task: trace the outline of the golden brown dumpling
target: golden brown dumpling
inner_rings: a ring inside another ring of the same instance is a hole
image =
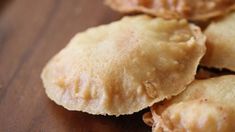
[[[165,101],[162,103],[156,104],[151,107],[151,112],[144,115],[145,122],[149,125],[153,125],[153,132],[163,132],[161,131],[174,132],[188,131],[191,132],[230,132],[235,130],[235,124],[234,126],[235,118],[235,75],[228,75],[226,76],[218,77],[204,80],[200,80],[196,81],[189,85],[185,91],[171,100]]]
[[[235,71],[235,13],[233,13],[220,20],[209,25],[209,26],[205,31],[205,33],[207,37],[207,46],[208,48],[206,54],[201,63],[205,66],[210,67],[221,68],[219,69],[225,68],[230,70]]]
[[[135,12],[141,12],[146,13],[165,18],[169,19],[176,18],[184,18],[197,21],[204,20],[218,16],[226,14],[226,13],[235,8],[235,1],[233,0],[106,0],[106,4],[108,5],[115,10],[126,13]]]
[[[44,69],[41,76],[48,96],[57,103],[70,110],[75,110],[87,112],[92,114],[113,115],[131,114],[152,105],[154,103],[178,94],[184,90],[186,85],[190,83],[194,78],[198,64],[205,51],[205,37],[201,32],[199,28],[193,25],[189,24],[184,20],[172,20],[168,21],[159,18],[155,19],[147,16],[137,16],[133,17],[126,17],[119,21],[109,24],[90,29],[82,33],[77,34],[66,47],[57,54],[47,65]]]

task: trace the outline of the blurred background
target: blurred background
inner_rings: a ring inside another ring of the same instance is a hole
[[[49,100],[45,94],[40,78],[40,74],[43,67],[50,58],[67,44],[72,37],[78,32],[86,30],[87,28],[110,22],[122,18],[119,14],[112,11],[104,5],[102,0],[1,0],[0,3],[0,132],[33,132],[37,131],[44,132],[103,132],[137,132],[150,131],[150,128],[145,125],[142,121],[142,115],[144,111],[128,116],[115,117],[101,116],[93,116],[85,113],[68,111],[60,106]]]

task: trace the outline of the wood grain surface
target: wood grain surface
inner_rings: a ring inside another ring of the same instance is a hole
[[[120,18],[121,16],[103,5],[103,0],[0,0],[0,132],[74,132],[137,132],[150,131],[150,128],[145,125],[142,121],[142,117],[143,111],[133,115],[117,117],[103,116],[95,116],[80,112],[75,112],[69,111],[49,100],[44,91],[40,77],[40,74],[43,67],[50,58],[67,44],[70,39],[78,32],[83,31],[89,27],[111,22]]]

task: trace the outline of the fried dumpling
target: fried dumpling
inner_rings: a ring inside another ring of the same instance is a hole
[[[194,25],[190,24],[185,20],[166,20],[158,18],[156,19],[146,16],[135,16],[133,17],[126,17],[119,21],[109,24],[90,29],[82,33],[77,34],[66,47],[57,54],[47,65],[44,69],[41,76],[48,96],[58,104],[70,110],[74,110],[86,112],[91,114],[114,115],[132,114],[154,104],[154,103],[178,94],[184,90],[186,85],[190,83],[194,78],[198,64],[205,52],[205,37],[201,32],[199,28]]]
[[[186,131],[195,132],[230,132],[235,130],[235,124],[234,126],[235,118],[235,75],[227,75],[224,76],[202,80],[195,81],[188,86],[186,90],[177,96],[170,100],[165,101],[161,103],[156,104],[151,107],[151,113],[146,113],[144,116],[144,120],[148,125],[152,125],[152,132],[161,132],[165,131],[170,132]]]
[[[110,6],[113,9],[124,13],[137,12],[141,12],[146,13],[160,17],[167,18],[165,19],[180,18],[185,18],[187,19],[199,21],[204,20],[218,16],[226,14],[226,13],[235,8],[235,1],[233,0],[106,0],[106,4]]]
[[[230,70],[235,71],[235,12],[231,14],[220,20],[209,25],[209,26],[205,31],[205,33],[207,37],[207,50],[206,54],[201,63],[205,66],[210,67],[218,68],[220,69],[225,68]]]

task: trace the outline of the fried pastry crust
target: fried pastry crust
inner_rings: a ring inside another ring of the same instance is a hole
[[[221,69],[224,68],[234,71],[235,71],[235,13],[233,13],[223,18],[210,24],[208,28],[204,31],[207,37],[207,41],[206,46],[207,44],[207,50],[206,54],[203,58],[201,64],[208,67],[212,67]]]
[[[131,114],[154,104],[154,103],[178,94],[184,90],[187,84],[189,84],[194,78],[198,64],[205,52],[205,37],[201,32],[199,28],[190,24],[185,20],[164,20],[159,18],[155,19],[147,16],[137,16],[133,17],[126,17],[119,21],[109,24],[90,29],[82,33],[77,34],[66,47],[57,54],[47,65],[44,69],[41,76],[48,96],[58,104],[70,110],[75,110],[87,112],[92,114],[115,115]]]
[[[218,77],[205,80],[201,80],[195,81],[187,87],[185,91],[171,100],[165,101],[161,103],[156,104],[151,107],[151,113],[144,114],[144,120],[148,125],[152,125],[152,132],[179,132],[184,131],[197,132],[201,132],[205,131],[210,132],[230,132],[235,130],[235,124],[234,126],[235,118],[235,103],[234,105],[235,97],[235,75],[228,75],[226,76]]]
[[[219,16],[223,15],[232,10],[235,8],[235,1],[233,0],[106,0],[106,4],[110,6],[113,9],[124,13],[139,12],[147,13],[152,15],[169,19],[175,18],[176,19],[181,18],[185,18],[191,20],[200,21]]]

